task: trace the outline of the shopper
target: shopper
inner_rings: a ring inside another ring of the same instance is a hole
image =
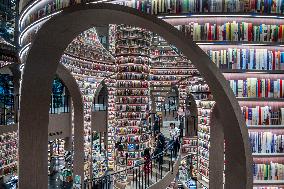
[[[150,149],[148,148],[147,147],[144,151],[144,159],[145,161],[144,166],[144,170],[145,174],[149,174],[150,173],[152,169],[151,164],[151,160]]]
[[[163,155],[161,155],[164,150],[165,146],[165,138],[163,134],[162,133],[158,133],[157,138],[156,136],[157,140],[157,144],[155,156],[156,155],[160,154],[159,157],[157,157],[158,161],[160,165],[163,164]]]
[[[180,133],[178,127],[177,129],[174,123],[170,123],[170,133],[171,139],[170,144],[172,145],[173,155],[176,159],[177,155],[177,151],[178,152],[180,147],[179,138]]]

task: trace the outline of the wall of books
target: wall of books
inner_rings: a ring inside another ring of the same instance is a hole
[[[136,8],[141,11],[156,15],[160,18],[171,24],[184,33],[189,38],[193,39],[207,54],[220,69],[228,80],[234,93],[239,101],[249,132],[254,160],[254,183],[256,189],[279,189],[284,187],[283,170],[284,157],[282,148],[283,124],[283,97],[284,51],[283,47],[284,33],[283,16],[284,10],[283,1],[274,0],[270,1],[252,0],[155,0],[140,1],[132,0],[128,1],[113,2]],[[168,44],[163,43],[163,40],[157,37],[151,42],[154,47],[150,51],[152,61],[150,67],[146,68],[141,66],[129,66],[127,71],[125,67],[119,66],[123,70],[133,73],[138,71],[149,73],[151,92],[153,94],[158,112],[162,107],[165,91],[169,90],[169,86],[192,73],[188,68],[188,62]],[[107,65],[114,60],[109,56],[105,56],[103,51],[99,52],[93,43],[95,36],[88,33],[83,39],[77,41],[75,46],[79,44],[80,48],[70,47],[63,57],[62,61],[73,73],[83,91],[87,115],[88,103],[93,100],[87,95],[96,88],[95,83],[98,81],[93,78],[98,76],[105,77],[114,71],[112,67]],[[27,7],[20,18],[20,44],[23,52],[27,52],[27,46],[32,40],[41,24],[62,8],[82,1],[56,0],[49,0],[44,3],[40,1],[36,3],[33,9]],[[110,47],[112,54],[119,53],[125,61],[130,50],[124,46],[132,45],[131,54],[147,52],[134,46],[147,45],[147,41],[143,40],[139,42],[123,38],[128,36],[120,35],[117,41],[115,29],[110,28],[110,38],[119,43],[111,43]],[[200,77],[186,80],[178,86],[182,96],[185,86],[190,86],[191,93],[198,99],[206,98],[210,93],[207,86]],[[117,83],[118,88],[111,94],[115,96],[126,83],[121,84]],[[109,127],[109,136],[111,139],[116,132],[115,127]],[[109,107],[109,115],[114,115],[116,105]],[[126,74],[117,76],[121,80],[131,80]],[[108,158],[112,159],[113,150],[108,149]],[[125,103],[132,103],[127,99],[123,99]],[[134,92],[134,83],[130,88]],[[109,125],[115,124],[109,119]],[[86,136],[90,133],[86,128]],[[85,38],[93,39],[87,42]],[[140,63],[134,59],[134,64]],[[86,157],[89,152],[86,147]],[[86,45],[80,44],[83,40]],[[88,136],[85,143],[88,144]],[[180,59],[176,60],[177,54]],[[191,86],[193,82],[197,85]],[[88,49],[93,49],[91,53]]]
[[[149,100],[150,96],[148,79],[149,79],[150,50],[152,35],[150,32],[144,29],[125,25],[117,25],[115,34],[116,58],[116,62],[118,69],[116,77],[115,112],[116,115],[115,142],[119,142],[119,146],[116,151],[116,165],[117,170],[121,169],[125,169],[125,167],[134,166],[140,163],[143,158],[144,149],[149,147],[148,125],[149,109]]]
[[[282,27],[281,18],[275,17],[254,17],[250,15],[228,16],[223,13],[219,13],[213,17],[209,15],[197,16],[187,16],[183,18],[169,18],[165,20],[174,25],[189,37],[196,41],[199,46],[206,52],[211,59],[224,74],[239,102],[248,127],[254,162],[254,185],[255,189],[269,189],[273,188],[278,189],[284,187],[284,182],[281,176],[284,173],[281,167],[283,164],[282,140],[283,130],[282,124],[283,94],[283,66]],[[205,91],[200,95],[206,95],[210,94],[206,85],[202,83],[190,88],[191,91]]]
[[[105,172],[107,165],[106,157],[106,153],[105,149],[98,148],[98,140],[95,140],[92,147],[91,113],[93,110],[94,96],[97,88],[100,83],[104,78],[109,76],[115,72],[114,62],[114,58],[108,53],[100,43],[96,33],[95,27],[85,31],[75,38],[65,51],[65,52],[61,59],[61,63],[69,69],[76,80],[83,95],[84,109],[84,113],[85,143],[85,178],[97,177],[102,176]],[[99,153],[100,158],[96,158]],[[94,136],[98,136],[95,133]]]

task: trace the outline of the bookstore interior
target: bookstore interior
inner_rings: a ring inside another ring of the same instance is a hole
[[[0,189],[48,189],[62,188],[93,189],[157,189],[284,189],[284,0],[0,0]],[[122,15],[129,10],[129,24],[125,22],[100,24],[103,16],[83,18],[88,8],[97,12],[109,9],[115,13],[107,19],[116,19],[115,11],[121,9]],[[52,73],[47,65],[37,66],[48,60],[59,60],[56,67],[51,63],[57,70],[49,82],[41,83],[46,78],[37,78],[36,69]],[[163,32],[149,26],[130,21],[144,19],[171,30]],[[33,109],[32,100],[44,111],[44,102],[48,99],[49,113],[44,114]],[[48,52],[58,53],[50,44],[63,49],[58,59]],[[167,34],[171,31],[181,39],[187,39],[179,43]],[[55,32],[62,32],[57,41],[53,41]],[[36,94],[35,91],[50,95],[46,98]],[[84,23],[93,20],[95,24],[85,27]],[[65,34],[67,39],[73,36],[71,43],[64,42]],[[38,56],[39,50],[47,52],[43,57]],[[36,86],[29,96],[29,85]],[[54,26],[60,22],[65,21],[59,29]],[[40,128],[42,119],[48,128]],[[233,112],[236,119],[232,119],[228,112]],[[40,40],[45,31],[47,31],[45,39]],[[82,26],[73,30],[76,24]],[[234,130],[232,125],[237,125],[238,129]],[[39,46],[43,40],[46,44]],[[55,30],[49,32],[48,27]],[[51,90],[44,90],[49,86]],[[220,80],[224,83],[215,83]]]

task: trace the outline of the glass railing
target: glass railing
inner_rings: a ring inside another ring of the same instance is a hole
[[[55,94],[51,95],[51,96],[50,108],[49,113],[52,114],[69,113],[70,112],[69,99],[69,95],[53,95]]]
[[[1,94],[0,97],[0,125],[9,125],[14,124],[18,122],[17,114],[15,110],[15,102],[18,102],[18,95],[6,94]]]

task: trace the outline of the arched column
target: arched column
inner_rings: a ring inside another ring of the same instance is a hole
[[[223,181],[224,161],[224,137],[223,126],[221,122],[220,121],[220,109],[219,109],[217,104],[213,107],[212,112],[212,116],[210,126],[210,136],[209,165],[210,169],[209,170],[209,178],[211,178],[209,184],[209,188],[212,189],[218,189],[223,188]]]
[[[84,172],[84,124],[83,105],[83,101],[81,93],[77,83],[75,79],[67,68],[66,68],[61,64],[59,64],[56,73],[61,80],[68,89],[69,92],[72,99],[74,109],[71,111],[74,111],[74,147],[73,168],[73,175],[79,175],[83,180]]]
[[[191,40],[182,33],[167,23],[153,16],[142,13],[134,9],[122,6],[109,4],[82,4],[67,8],[46,22],[38,32],[29,52],[23,77],[22,98],[20,122],[20,132],[19,136],[20,142],[19,166],[20,188],[39,189],[47,189],[47,130],[48,120],[49,98],[51,91],[51,83],[59,62],[60,58],[68,44],[81,32],[95,25],[106,24],[122,24],[133,25],[147,29],[158,34],[169,42],[177,47],[186,56],[192,61],[207,82],[218,105],[227,111],[222,112],[220,116],[224,131],[226,143],[226,181],[225,188],[228,189],[252,188],[252,169],[251,171],[252,160],[251,151],[249,145],[248,132],[243,119],[239,105],[228,83],[220,71],[204,52]]]

